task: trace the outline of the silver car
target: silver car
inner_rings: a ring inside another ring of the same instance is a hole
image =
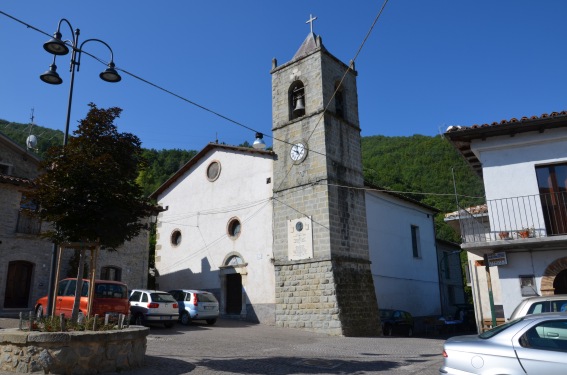
[[[186,289],[178,289],[176,290],[170,290],[169,293],[174,296],[179,305],[179,317],[182,324],[186,325],[190,324],[194,320],[205,320],[210,325],[214,325],[219,315],[219,303],[215,296],[211,293],[206,291]]]
[[[526,298],[520,302],[511,315],[510,320],[516,319],[523,316],[531,314],[537,314],[547,312],[560,312],[567,311],[567,295],[563,294],[564,295],[540,296]]]
[[[143,325],[149,323],[161,323],[166,327],[170,328],[177,322],[179,315],[178,308],[178,304],[171,294],[163,291],[139,289],[133,289],[129,297],[131,316],[131,322],[136,325]]]
[[[456,336],[445,341],[443,353],[444,361],[439,373],[449,375],[490,374],[524,375],[528,374],[563,375],[567,373],[567,313],[543,313],[545,314],[528,315],[496,327],[479,335]]]

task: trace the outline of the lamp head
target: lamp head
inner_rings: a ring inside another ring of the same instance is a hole
[[[50,64],[50,69],[41,75],[40,74],[40,79],[44,82],[50,84],[57,85],[62,83],[63,81],[60,77],[56,71],[57,67],[55,64]]]
[[[258,132],[257,131],[255,140],[253,143],[253,148],[256,149],[265,149],[266,147],[266,145],[263,139],[263,134]]]
[[[121,76],[118,73],[115,69],[114,70],[115,65],[112,61],[108,64],[108,68],[103,72],[99,75],[102,80],[113,83],[119,82],[121,80]]]
[[[55,55],[66,55],[69,51],[69,49],[65,43],[61,39],[62,35],[60,32],[56,32],[53,37],[47,42],[43,45],[44,49],[48,52]]]

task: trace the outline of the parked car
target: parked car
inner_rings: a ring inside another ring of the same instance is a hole
[[[529,314],[535,314],[549,312],[558,312],[567,311],[567,295],[563,294],[564,295],[541,296],[533,297],[529,297],[521,301],[515,309],[510,317],[510,321]]]
[[[168,291],[172,294],[179,305],[180,322],[185,325],[189,324],[194,320],[205,320],[210,325],[214,325],[219,315],[219,303],[215,296],[211,293],[206,291],[182,289]]]
[[[92,307],[91,316],[98,315],[103,318],[107,313],[116,318],[120,314],[129,315],[128,289],[127,285],[121,282],[106,280],[95,280],[94,297]],[[71,316],[75,298],[75,293],[77,282],[77,278],[69,278],[59,281],[55,298],[55,316],[64,313],[67,317]],[[81,313],[86,314],[88,309],[88,295],[90,280],[83,279],[79,309]],[[35,312],[37,317],[41,317],[47,313],[48,295],[37,300],[35,307]]]
[[[455,336],[445,341],[443,353],[444,362],[439,372],[446,375],[485,374],[498,374],[519,375],[532,374],[561,375],[565,374],[567,367],[567,313],[545,313],[525,316],[496,327],[479,335]]]
[[[140,289],[132,289],[129,300],[130,301],[131,323],[137,325],[144,325],[150,323],[163,323],[165,327],[171,328],[176,323],[179,317],[178,304],[171,294],[163,291]]]
[[[391,336],[394,334],[402,335],[413,336],[414,328],[414,321],[412,316],[409,312],[401,310],[387,309],[380,309],[379,311],[383,334],[387,336]]]

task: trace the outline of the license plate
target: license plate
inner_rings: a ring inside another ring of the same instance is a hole
[[[170,320],[172,319],[168,316],[161,316],[160,319],[163,320]]]
[[[205,308],[204,306],[205,310],[213,310],[214,308],[214,306],[205,306]]]

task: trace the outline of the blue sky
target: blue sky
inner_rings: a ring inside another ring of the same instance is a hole
[[[416,134],[435,136],[451,125],[471,125],[565,110],[567,96],[566,29],[567,0],[431,0],[390,0],[357,58],[359,109],[362,135],[409,136]],[[281,65],[290,60],[309,32],[306,22],[310,14],[318,17],[313,26],[328,50],[345,63],[354,58],[384,1],[295,0],[280,2],[262,0],[174,1],[46,1],[4,0],[0,10],[50,34],[54,33],[61,18],[67,18],[73,27],[81,30],[80,42],[90,38],[102,39],[113,48],[116,66],[257,131],[271,135],[271,60],[275,57]],[[120,131],[134,133],[141,139],[145,148],[199,150],[215,139],[232,145],[254,140],[254,133],[121,72],[122,81],[115,84],[104,82],[97,76],[106,66],[83,54],[80,71],[76,73],[70,129],[75,130],[78,121],[86,116],[89,101],[103,108],[114,106],[124,109],[116,123]],[[64,130],[70,79],[69,67],[70,55],[57,57],[58,72],[65,82],[58,86],[47,85],[37,78],[51,65],[52,57],[41,47],[48,37],[0,14],[0,68],[4,75],[0,85],[0,119],[28,124],[32,107],[37,125]],[[109,51],[100,43],[87,43],[83,49],[107,62],[110,57]],[[64,39],[69,39],[71,31],[65,23],[61,29]]]

